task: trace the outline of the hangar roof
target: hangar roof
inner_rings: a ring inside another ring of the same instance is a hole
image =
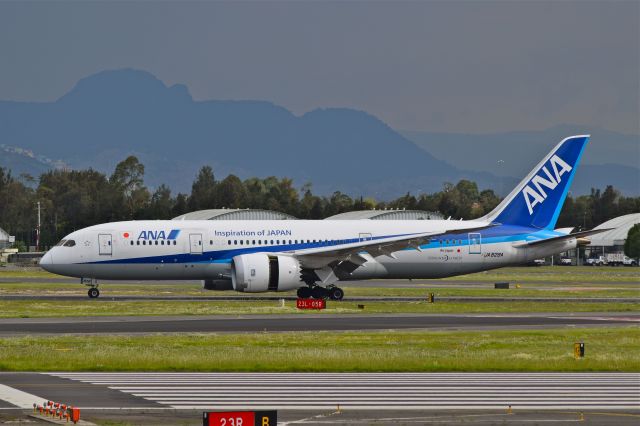
[[[590,238],[592,246],[605,246],[622,245],[626,239],[629,229],[640,222],[640,213],[635,213],[617,217],[603,223],[595,227],[594,229],[601,229],[614,228],[612,230],[591,236]]]
[[[439,220],[444,218],[439,212],[431,212],[419,210],[361,210],[342,213],[326,218],[328,220],[357,220],[361,219],[382,220]]]
[[[294,220],[298,218],[281,212],[259,209],[210,209],[191,212],[173,218],[173,220]]]

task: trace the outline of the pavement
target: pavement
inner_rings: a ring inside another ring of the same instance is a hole
[[[29,413],[33,403],[51,400],[80,407],[85,419],[99,423],[106,421],[122,421],[128,424],[202,424],[201,415],[203,411],[252,410],[279,410],[279,424],[563,424],[569,423],[637,425],[640,420],[640,373],[136,373],[73,373],[54,372],[50,373],[0,373],[0,401],[11,400],[17,392],[24,400],[0,406],[0,421]]]
[[[157,316],[153,317],[139,316],[72,317],[50,318],[10,318],[0,319],[0,336],[15,336],[33,334],[112,334],[236,332],[288,332],[318,330],[333,331],[411,329],[469,330],[596,326],[637,325],[640,321],[640,313],[583,313],[575,314],[460,314],[456,315],[442,314],[299,314],[277,315],[208,315],[196,316]]]

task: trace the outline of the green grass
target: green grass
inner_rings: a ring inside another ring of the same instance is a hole
[[[485,281],[494,281],[530,282],[541,281],[564,282],[640,282],[640,268],[634,267],[614,267],[606,266],[598,267],[582,266],[578,267],[574,266],[545,266],[543,267],[510,267],[448,278],[448,280],[455,280],[466,281],[470,280]]]
[[[54,274],[48,272],[43,270],[38,267],[18,267],[13,266],[9,267],[0,267],[0,278],[4,277],[19,278],[61,278],[61,276]]]
[[[618,371],[640,371],[640,330],[636,327],[611,328],[499,331],[349,332],[330,332],[180,335],[117,336],[72,336],[0,338],[0,370],[7,371],[304,371],[312,372],[329,371]],[[573,359],[573,342],[585,341],[586,357],[580,360]]]
[[[344,287],[347,296],[384,296],[425,297],[430,292],[434,292],[438,296],[508,297],[640,297],[640,287],[621,284],[591,285],[561,284],[554,286],[550,285],[522,284],[519,289],[514,286],[509,290],[495,289],[484,284],[469,285],[462,288],[448,286],[437,281],[418,288],[386,287],[367,287],[367,282],[362,282],[362,286],[352,286]],[[231,291],[217,292],[202,290],[200,286],[191,283],[179,284],[113,284],[109,283],[100,286],[103,297],[116,296],[143,296],[148,295],[171,296],[188,296],[192,297],[207,296],[237,296],[241,294]],[[0,295],[78,295],[85,296],[87,288],[80,284],[46,283],[30,282],[0,283]],[[246,297],[267,295],[272,296],[295,296],[295,291],[290,292],[257,294],[242,294]]]
[[[559,266],[546,266],[542,267],[508,267],[477,273],[447,278],[447,280],[490,282],[496,280],[509,280],[514,282],[543,281],[576,282],[640,282],[640,268],[634,267],[611,267],[607,266],[597,267],[582,266],[578,267],[574,266],[569,267]],[[0,277],[23,278],[65,278],[59,275],[53,274],[36,267],[24,268],[9,267],[0,269]],[[420,280],[426,282],[429,280]]]
[[[282,308],[279,301],[120,301],[113,302],[89,300],[78,301],[31,301],[27,300],[7,301],[0,301],[0,318],[60,317],[75,316],[95,316],[134,315],[138,316],[161,315],[231,315],[254,314],[298,314],[303,315],[309,312],[327,314],[396,313],[507,313],[530,312],[632,312],[636,313],[640,311],[640,303],[594,302],[585,303],[565,302],[553,302],[535,303],[522,301],[496,302],[437,302],[432,304],[425,302],[328,302],[327,309],[320,311],[300,311],[296,309],[294,301],[286,301]],[[365,309],[359,309],[357,304],[364,304]]]

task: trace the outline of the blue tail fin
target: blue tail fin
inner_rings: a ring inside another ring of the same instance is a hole
[[[588,135],[568,137],[558,144],[516,187],[496,208],[484,218],[492,222],[545,229],[553,229],[555,226],[584,149],[589,139]]]

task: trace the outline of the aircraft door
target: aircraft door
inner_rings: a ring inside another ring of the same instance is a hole
[[[469,254],[481,254],[481,234],[479,233],[469,233],[468,238],[469,236]]]
[[[202,234],[190,234],[189,238],[190,242],[190,253],[193,254],[202,254],[203,252],[203,247]]]
[[[98,235],[99,245],[98,243],[99,249],[99,255],[112,255],[112,235],[110,234],[100,234]]]

